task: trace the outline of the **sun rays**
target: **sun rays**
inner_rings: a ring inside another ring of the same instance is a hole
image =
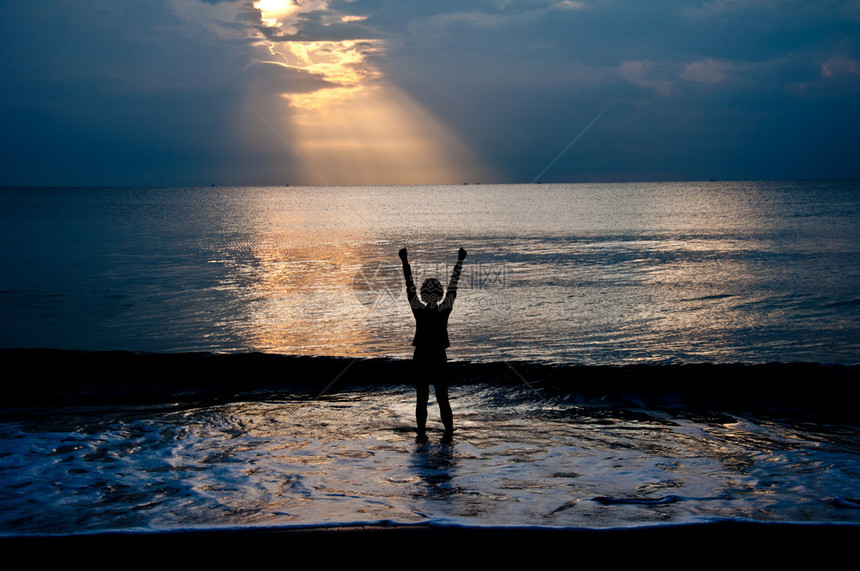
[[[455,133],[400,89],[386,81],[384,75],[371,59],[385,53],[385,42],[376,39],[332,40],[309,41],[286,38],[297,29],[297,20],[304,10],[319,10],[325,7],[325,2],[312,2],[296,6],[285,0],[262,0],[253,4],[260,12],[261,26],[278,34],[261,34],[256,45],[261,62],[273,63],[317,79],[324,87],[299,91],[284,90],[273,100],[280,108],[271,110],[273,127],[289,134],[290,146],[315,173],[309,180],[314,184],[398,184],[459,183],[491,176],[474,154]],[[328,21],[361,22],[361,16],[331,16]]]

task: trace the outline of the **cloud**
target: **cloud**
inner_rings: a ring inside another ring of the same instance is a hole
[[[309,110],[342,95],[339,124],[350,125],[350,99],[361,86],[388,92],[386,121],[405,116],[392,110],[398,104],[477,150],[504,182],[529,181],[605,106],[611,109],[547,174],[546,180],[677,177],[783,177],[802,172],[860,176],[854,161],[839,158],[860,155],[860,142],[842,134],[860,127],[856,98],[860,89],[860,2],[782,0],[645,2],[529,0],[435,0],[431,2],[393,2],[389,0],[304,0],[273,26],[252,0],[47,0],[0,3],[0,60],[5,74],[0,99],[0,125],[5,139],[0,150],[0,184],[26,180],[51,183],[195,181],[217,171],[219,180],[253,183],[283,180],[294,162],[252,111],[252,106],[291,141],[290,120],[315,115]],[[816,136],[793,138],[787,130],[800,123]],[[370,100],[363,100],[362,113],[369,114]]]
[[[714,60],[710,58],[689,63],[683,66],[679,77],[687,81],[697,82],[707,84],[712,84],[721,83],[727,80],[738,67],[738,64],[731,62]]]
[[[232,17],[239,5],[186,3],[211,19],[189,19],[171,2],[100,1],[83,2],[3,3],[0,7],[0,33],[5,39],[0,55],[4,70],[4,89],[0,95],[0,128],[5,133],[0,145],[0,184],[180,184],[242,179],[240,173],[256,148],[237,135],[235,127],[250,86],[307,91],[322,84],[310,75],[250,66],[254,52],[248,35],[226,34],[211,18]],[[244,133],[252,141],[258,134]]]
[[[337,84],[327,80],[323,74],[312,72],[272,61],[263,61],[255,60],[247,65],[243,81],[248,88],[258,94],[281,95],[286,94],[309,93],[322,89],[329,89],[337,86]]]
[[[480,5],[469,11],[454,11],[437,14],[428,17],[415,19],[409,23],[408,29],[413,34],[437,34],[452,28],[456,29],[469,28],[498,29],[528,25],[559,11],[577,11],[584,10],[587,6],[582,2],[575,2],[568,0],[559,2],[521,3],[510,2],[500,3],[495,3],[494,9],[488,9],[486,5]],[[465,7],[472,3],[464,2]]]
[[[821,65],[821,75],[827,78],[840,75],[856,76],[860,76],[860,60],[841,57],[829,59]]]
[[[672,93],[673,81],[666,77],[665,64],[661,65],[645,60],[623,61],[617,69],[617,74],[632,84],[649,89],[651,89],[663,96],[668,96]]]

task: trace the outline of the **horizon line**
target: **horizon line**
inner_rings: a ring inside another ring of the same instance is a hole
[[[401,187],[451,187],[474,186],[549,186],[591,184],[654,184],[720,182],[725,183],[754,182],[850,181],[860,180],[860,176],[834,176],[830,177],[769,178],[737,178],[641,179],[593,180],[541,182],[491,182],[435,183],[339,184],[276,184],[268,183],[256,184],[252,183],[204,184],[143,184],[139,185],[129,184],[0,184],[0,189],[94,189],[98,188],[105,189],[115,188],[134,189],[206,188],[251,188],[255,187],[270,188],[341,188],[364,187],[382,188]]]

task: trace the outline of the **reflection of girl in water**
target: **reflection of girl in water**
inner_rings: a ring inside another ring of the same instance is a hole
[[[416,321],[416,331],[412,344],[415,348],[413,359],[417,399],[416,406],[417,434],[416,441],[426,442],[427,405],[429,398],[429,385],[433,384],[442,422],[444,426],[443,441],[450,442],[453,436],[453,417],[448,398],[447,381],[444,370],[447,359],[445,349],[450,346],[447,330],[448,320],[456,297],[457,287],[463,262],[467,254],[464,248],[459,249],[458,256],[446,294],[443,290],[442,284],[435,278],[425,280],[421,288],[419,301],[407,256],[407,251],[405,247],[399,251],[407,289],[407,297]]]

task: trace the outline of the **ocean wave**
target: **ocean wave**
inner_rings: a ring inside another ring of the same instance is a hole
[[[139,405],[168,402],[235,401],[239,400],[332,398],[342,391],[411,383],[411,361],[399,359],[295,356],[258,353],[160,353],[76,351],[44,349],[0,349],[0,356],[8,371],[27,371],[27,381],[6,382],[5,406],[84,404],[92,405],[113,404]],[[520,400],[541,399],[581,406],[598,405],[606,407],[687,410],[724,412],[735,411],[780,414],[812,420],[857,421],[854,406],[860,391],[860,365],[817,363],[714,363],[682,364],[650,363],[631,365],[567,365],[517,361],[483,363],[450,361],[448,382],[452,385],[486,384],[507,387]]]

